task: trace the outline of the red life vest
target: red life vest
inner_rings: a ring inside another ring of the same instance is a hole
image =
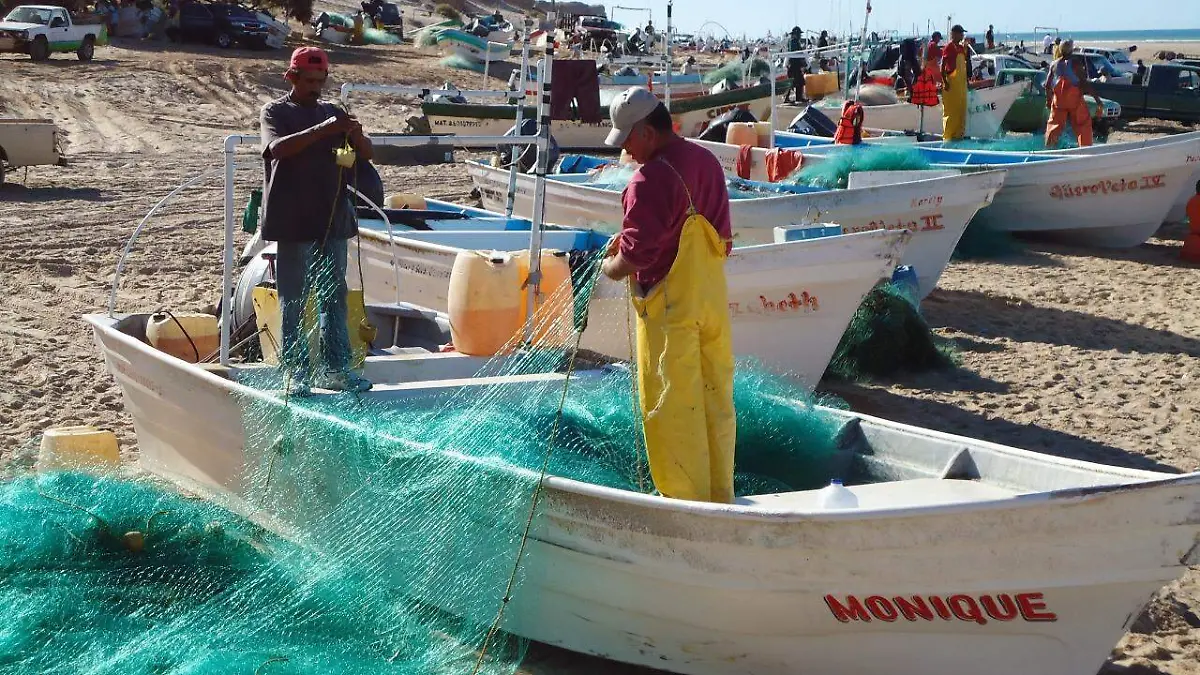
[[[856,101],[847,100],[844,104],[842,113],[834,139],[835,144],[862,144],[862,128],[864,117],[863,106]]]

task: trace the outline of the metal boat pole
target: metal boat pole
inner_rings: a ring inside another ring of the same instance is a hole
[[[529,274],[526,284],[528,314],[525,325],[525,342],[531,342],[533,336],[534,320],[538,306],[536,302],[540,291],[541,272],[542,227],[545,214],[545,196],[546,178],[549,168],[550,112],[554,42],[549,42],[540,69],[540,79],[538,109],[537,159],[536,163],[529,250]]]
[[[229,366],[232,313],[230,292],[233,277],[234,197],[235,152],[243,137],[230,135],[224,139],[224,234],[222,283],[220,301],[221,312],[220,325],[220,364]]]
[[[871,7],[870,0],[867,0],[865,16],[860,38],[860,58],[858,80],[854,98],[857,102],[860,96],[861,90],[866,73],[864,57],[869,19],[871,12]]]
[[[528,69],[529,43],[531,34],[531,21],[527,16],[524,21],[525,37],[522,48],[520,72],[518,78],[518,90],[522,96],[516,102],[516,135],[522,135],[525,90],[527,85],[526,80]],[[521,146],[514,146],[511,153],[507,197],[506,201],[505,216],[511,218],[515,209],[515,194],[517,181],[518,161],[524,150]]]
[[[671,105],[671,87],[673,66],[672,51],[672,28],[673,0],[669,0],[667,8],[666,39],[666,44],[665,55],[666,59],[665,80],[664,104],[669,112]],[[651,82],[653,77],[653,73],[651,73]]]

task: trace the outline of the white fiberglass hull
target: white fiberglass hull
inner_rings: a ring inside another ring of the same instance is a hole
[[[1200,474],[1181,476],[1115,468],[1047,456],[848,413],[829,412],[849,422],[846,443],[856,461],[885,463],[899,470],[891,481],[854,487],[861,508],[831,512],[818,509],[815,490],[750,497],[731,505],[701,504],[627,492],[552,477],[546,479],[520,583],[505,614],[506,631],[573,650],[689,675],[757,675],[810,672],[873,675],[1093,675],[1151,595],[1198,561]],[[240,479],[245,463],[245,438],[238,396],[256,395],[243,386],[167,356],[119,330],[119,322],[99,315],[87,317],[111,374],[121,387],[138,436],[143,468],[248,512]],[[938,480],[940,466],[962,466],[966,480]]]
[[[1006,179],[1002,171],[879,186],[871,188],[785,195],[758,199],[730,200],[730,211],[735,242],[740,245],[773,242],[773,227],[826,221],[841,225],[845,233],[887,229],[907,229],[914,234],[899,263],[913,266],[918,274],[922,298],[934,289],[969,221],[997,194]],[[620,193],[553,179],[546,183],[545,220],[556,224],[617,232],[624,217]],[[473,163],[467,167],[481,193],[484,208],[502,212],[507,201],[508,171]],[[533,177],[520,174],[516,183],[515,214],[528,218],[532,211]]]
[[[974,138],[988,138],[997,136],[1001,131],[1003,119],[1026,88],[1027,83],[1016,83],[1007,85],[969,91],[967,136]],[[864,128],[900,131],[920,131],[926,134],[940,135],[943,130],[943,111],[941,105],[924,108],[923,118],[921,107],[908,103],[899,103],[875,106],[864,106]],[[794,117],[805,109],[798,106],[777,106],[776,130],[784,130]],[[841,111],[840,104],[832,106],[816,104],[815,108],[836,124],[840,118]]]
[[[1008,173],[1004,186],[990,207],[977,216],[994,228],[1005,231],[1042,233],[1054,238],[1082,245],[1109,248],[1127,248],[1139,245],[1154,235],[1176,203],[1195,171],[1195,159],[1200,153],[1200,137],[1182,142],[1089,155],[1070,155],[1051,161],[1006,161],[1026,153],[993,153],[1000,159],[988,165],[987,151],[953,151],[945,156],[945,164],[935,157],[935,167],[982,171],[1005,169]],[[806,162],[818,162],[833,154],[853,150],[831,145],[804,148]],[[981,163],[964,165],[961,159],[973,155]]]
[[[1095,156],[1132,149],[1168,146],[1176,143],[1191,142],[1200,139],[1200,130],[1187,133],[1140,141],[1096,145],[1053,152],[1049,154],[1072,156]],[[1193,167],[1190,176],[1184,181],[1184,185],[1166,217],[1165,221],[1170,223],[1183,222],[1186,218],[1186,204],[1195,193],[1195,186],[1200,180],[1200,146],[1194,146],[1194,152],[1190,152],[1187,157],[1187,163]]]
[[[889,277],[900,258],[908,233],[880,231],[808,241],[735,248],[726,265],[729,307],[735,355],[754,357],[773,370],[790,375],[812,390],[820,380],[841,337],[866,293],[881,279]],[[393,253],[399,270],[400,300],[446,312],[450,274],[456,257],[462,249],[396,236],[394,252],[384,232],[362,230],[360,255],[363,284],[368,302],[388,303],[397,300]],[[627,285],[602,279],[594,292],[581,348],[629,362],[636,339]],[[358,269],[349,269],[348,279],[358,280]]]

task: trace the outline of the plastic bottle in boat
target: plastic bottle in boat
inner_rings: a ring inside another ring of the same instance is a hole
[[[453,345],[459,353],[476,356],[492,356],[501,350],[517,332],[521,326],[521,279],[518,267],[511,254],[501,252],[463,251],[457,254],[451,273],[448,296],[448,310]]]
[[[574,307],[571,275],[567,252],[552,249],[546,249],[541,252],[541,267],[542,277],[539,287],[539,297],[535,302],[535,307],[533,343],[542,346],[566,346],[569,341],[574,318]],[[521,251],[514,255],[518,269],[519,287],[525,283],[529,273],[529,251]],[[520,314],[522,327],[528,316],[528,289],[523,287],[520,291]]]
[[[845,487],[840,479],[833,479],[831,483],[820,491],[818,497],[819,507],[824,510],[835,510],[852,509],[858,507],[858,499],[852,491]]]

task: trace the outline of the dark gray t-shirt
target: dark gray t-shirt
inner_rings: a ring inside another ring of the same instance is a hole
[[[322,241],[326,236],[343,239],[356,236],[357,230],[350,202],[343,187],[352,178],[353,170],[339,170],[333,152],[344,143],[342,137],[334,136],[319,140],[301,152],[282,160],[272,158],[270,150],[272,143],[284,137],[301,132],[341,113],[332,103],[320,102],[314,106],[306,106],[293,102],[289,94],[264,105],[260,114],[261,139],[264,174],[262,236],[264,240],[289,242]]]

